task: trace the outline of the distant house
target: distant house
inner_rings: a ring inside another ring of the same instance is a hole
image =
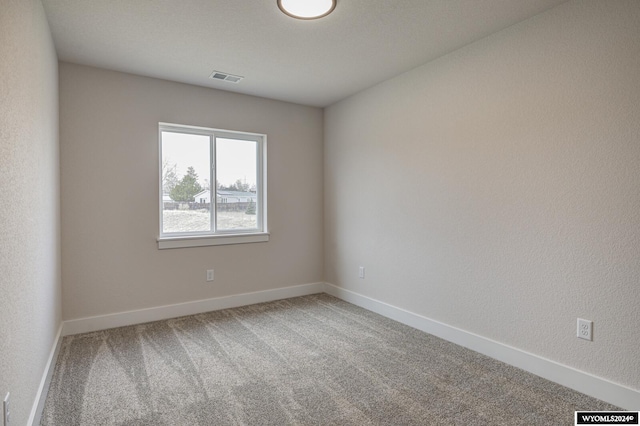
[[[217,190],[217,200],[218,204],[228,204],[257,202],[257,193],[225,190]],[[210,203],[210,190],[204,190],[194,196],[194,202],[202,204],[206,204]]]
[[[257,198],[256,193],[225,190],[217,190],[217,202],[225,204],[226,203],[245,203],[256,202]]]
[[[194,202],[202,204],[206,204],[210,203],[210,190],[207,189],[200,192],[195,195],[194,196]]]

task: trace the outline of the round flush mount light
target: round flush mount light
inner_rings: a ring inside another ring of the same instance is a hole
[[[277,0],[278,7],[281,9],[283,13],[294,18],[308,20],[321,18],[331,13],[336,8],[336,0]]]

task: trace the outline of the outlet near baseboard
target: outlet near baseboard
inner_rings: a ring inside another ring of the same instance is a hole
[[[578,318],[577,321],[577,337],[585,340],[592,341],[592,329],[593,323],[592,321]]]

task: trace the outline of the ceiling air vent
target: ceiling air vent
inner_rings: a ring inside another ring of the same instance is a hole
[[[224,81],[234,83],[238,83],[245,77],[230,74],[218,71],[213,71],[213,72],[210,76],[211,79],[216,80]]]

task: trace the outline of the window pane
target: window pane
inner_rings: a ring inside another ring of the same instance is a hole
[[[161,131],[162,165],[163,212],[163,233],[190,232],[203,232],[211,231],[211,211],[209,183],[210,175],[210,136],[202,135]]]
[[[258,229],[258,205],[257,190],[258,186],[257,175],[257,142],[253,141],[233,139],[216,138],[217,209],[217,229],[222,230],[243,229]]]

